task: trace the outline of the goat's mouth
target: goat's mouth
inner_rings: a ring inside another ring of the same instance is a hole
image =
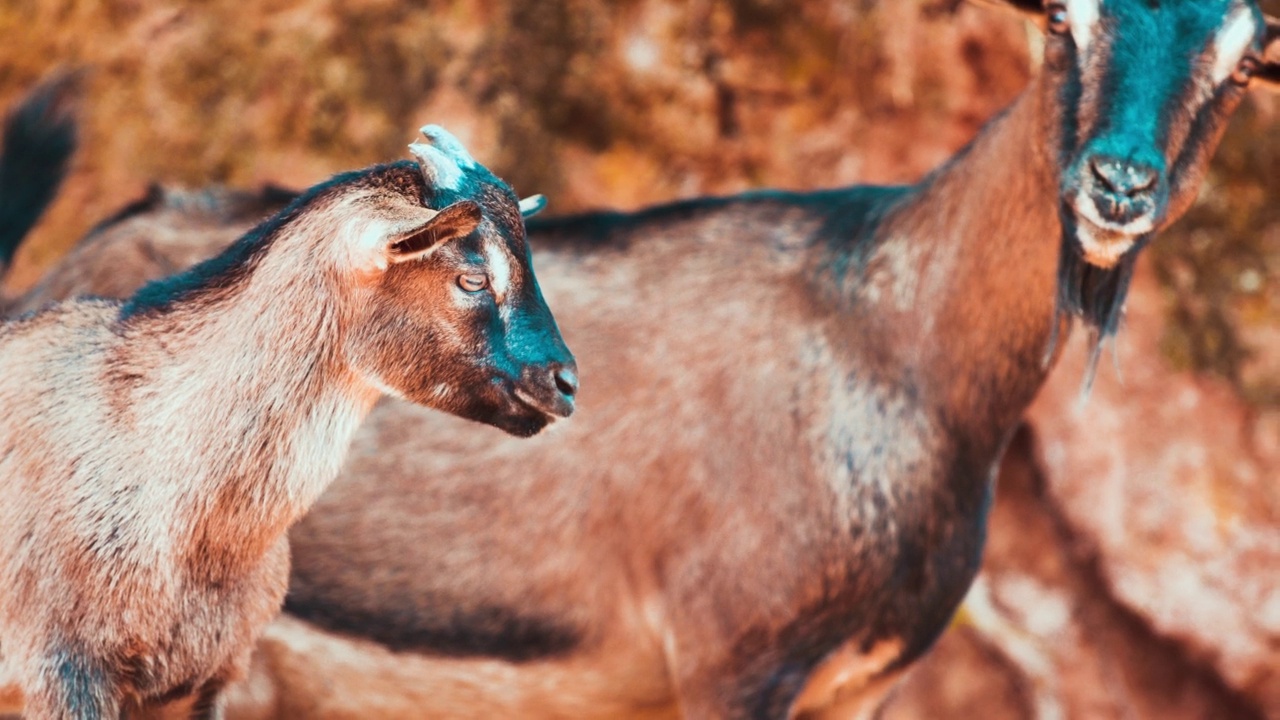
[[[1102,269],[1110,269],[1116,267],[1124,256],[1139,243],[1142,237],[1152,231],[1155,223],[1152,215],[1144,215],[1122,224],[1102,218],[1091,200],[1077,195],[1068,199],[1067,204],[1073,212],[1075,236],[1086,262]]]
[[[1110,269],[1118,265],[1123,256],[1137,244],[1140,236],[1096,225],[1087,219],[1077,217],[1076,238],[1079,243],[1085,260],[1090,264],[1103,269]]]
[[[543,397],[541,393],[517,383],[513,387],[511,394],[514,399],[524,406],[541,414],[547,418],[548,422],[553,422],[558,419],[570,417],[575,408],[575,404],[571,398],[567,398],[559,393],[554,393],[554,397]]]
[[[1127,252],[1139,244],[1142,238],[1155,230],[1157,223],[1158,208],[1153,207],[1144,212],[1128,212],[1119,217],[1107,218],[1098,206],[1098,201],[1085,191],[1077,190],[1066,195],[1065,201],[1073,216],[1076,238],[1086,262],[1102,269],[1110,269],[1116,267]]]

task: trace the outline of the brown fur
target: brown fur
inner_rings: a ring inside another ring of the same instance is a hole
[[[534,408],[511,390],[541,399],[547,392],[529,382],[534,363],[573,367],[540,296],[493,308],[483,295],[466,295],[455,287],[458,272],[486,272],[474,249],[495,241],[523,258],[523,235],[514,195],[476,165],[467,180],[482,192],[435,211],[422,199],[459,192],[424,186],[419,167],[401,163],[343,176],[310,192],[210,262],[175,280],[146,287],[124,303],[97,299],[65,302],[0,327],[0,401],[7,410],[0,434],[0,588],[0,658],[26,695],[26,714],[33,718],[96,718],[169,712],[215,717],[222,686],[245,673],[253,641],[279,609],[289,572],[286,532],[335,474],[358,423],[384,390],[525,433],[563,412],[563,402]],[[510,315],[509,323],[541,323],[540,337],[495,330],[475,313]],[[516,363],[510,389],[494,389],[498,362]],[[537,290],[528,265],[513,269],[525,286]],[[406,317],[423,329],[406,340]],[[448,392],[420,393],[427,383]]]

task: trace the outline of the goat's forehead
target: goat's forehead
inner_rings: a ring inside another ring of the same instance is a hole
[[[1090,32],[1073,25],[1073,31],[1086,34],[1080,57],[1082,70],[1101,62],[1104,70],[1093,77],[1121,76],[1136,80],[1142,77],[1149,88],[1174,92],[1190,83],[1212,82],[1215,86],[1226,79],[1251,45],[1260,41],[1265,27],[1260,10],[1252,0],[1076,0],[1070,7],[1093,5],[1099,9]],[[1114,91],[1128,93],[1132,88],[1132,82],[1109,83]],[[1138,93],[1137,97],[1150,100],[1152,93]],[[1073,16],[1074,23],[1082,16]]]
[[[490,176],[489,178],[477,177],[475,181],[458,190],[429,187],[427,201],[429,207],[440,209],[457,202],[469,200],[478,204],[481,208],[483,218],[491,223],[499,233],[523,244],[524,226],[519,207],[519,199],[510,187]]]
[[[1197,49],[1204,49],[1204,43],[1219,34],[1223,29],[1236,22],[1248,23],[1252,31],[1260,32],[1261,13],[1254,0],[1069,0],[1068,5],[1073,15],[1085,18],[1096,25],[1095,31],[1108,32],[1116,40],[1126,39],[1132,42],[1179,41],[1198,43]]]

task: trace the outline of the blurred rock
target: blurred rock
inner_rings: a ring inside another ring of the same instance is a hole
[[[1039,426],[1026,425],[1015,436],[1001,473],[983,571],[956,619],[955,627],[910,676],[883,713],[885,720],[924,718],[1130,719],[1135,718],[1202,720],[1208,718],[1241,720],[1277,716],[1263,710],[1247,690],[1226,684],[1215,669],[1177,642],[1161,635],[1144,613],[1116,601],[1100,570],[1106,563],[1093,544],[1069,522],[1052,493],[1054,483],[1042,468]],[[1056,381],[1070,389],[1070,401],[1075,403],[1080,375]]]
[[[1090,397],[1082,403],[1078,395],[1084,355],[1082,343],[1074,342],[1029,415],[1040,442],[1048,492],[1078,541],[1095,554],[1103,588],[1191,661],[1212,669],[1232,688],[1271,717],[1280,717],[1280,478],[1280,426],[1273,411],[1246,405],[1227,382],[1171,371],[1159,355],[1163,308],[1159,291],[1150,272],[1141,272],[1135,282],[1117,352],[1123,380],[1104,365]]]
[[[488,165],[524,193],[545,192],[557,213],[596,206],[631,207],[667,199],[765,186],[813,188],[863,181],[911,181],[944,159],[1020,89],[1028,75],[1026,28],[1012,13],[964,7],[954,14],[938,10],[939,0],[904,0],[890,4],[836,0],[630,0],[618,3],[581,0],[356,1],[352,0],[273,0],[248,6],[237,0],[211,0],[190,6],[131,0],[6,0],[0,8],[0,107],[5,107],[53,67],[70,64],[92,67],[82,154],[63,196],[19,261],[9,284],[23,288],[95,221],[142,193],[149,183],[307,186],[329,173],[402,157],[420,125],[434,121],[448,126]]]

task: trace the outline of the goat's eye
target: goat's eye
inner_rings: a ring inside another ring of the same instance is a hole
[[[489,284],[489,279],[487,275],[483,274],[464,274],[459,276],[457,281],[460,288],[467,292],[475,293],[483,290],[487,288]]]
[[[1257,58],[1246,56],[1239,63],[1231,75],[1231,79],[1236,85],[1247,86],[1260,68],[1260,63]]]
[[[1068,10],[1065,4],[1061,3],[1049,3],[1046,8],[1046,12],[1048,29],[1051,33],[1059,35],[1064,35],[1070,32],[1070,19]]]

